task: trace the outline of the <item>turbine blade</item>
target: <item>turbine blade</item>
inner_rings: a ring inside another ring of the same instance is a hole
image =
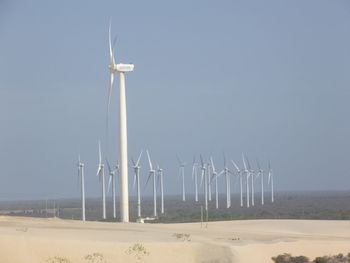
[[[99,148],[99,163],[100,165],[102,161],[101,152],[101,145],[99,140],[98,144]]]
[[[178,155],[176,155],[176,157],[180,166],[182,165],[182,162]]]
[[[201,165],[203,167],[204,167],[204,163],[203,160],[202,155],[200,155]]]
[[[247,170],[247,166],[245,160],[244,154],[242,152],[242,158],[245,170]]]
[[[133,158],[131,158],[131,160],[133,164],[134,167],[136,167],[136,164]]]
[[[143,150],[142,149],[136,163],[136,166],[138,166],[142,155],[143,154]]]
[[[106,160],[106,161],[109,173],[111,173],[112,172],[111,167],[107,159]]]
[[[147,186],[148,183],[150,178],[151,178],[152,174],[152,172],[149,172],[149,175],[146,182],[145,186]]]
[[[151,170],[153,170],[153,168],[152,164],[148,150],[146,150],[146,151],[148,158],[150,169]]]
[[[210,157],[211,165],[212,165],[212,169],[214,173],[216,172],[214,164],[213,159],[214,158]]]
[[[231,161],[233,164],[237,171],[238,172],[240,172],[240,170],[236,163],[232,160]]]
[[[110,175],[108,184],[107,193],[108,195],[110,187],[112,178],[113,175]]]

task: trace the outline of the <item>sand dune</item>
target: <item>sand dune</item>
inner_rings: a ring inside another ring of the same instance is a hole
[[[140,224],[132,223],[128,224],[116,223],[85,222],[55,219],[43,219],[8,217],[0,217],[0,263],[39,263],[48,262],[49,258],[59,257],[68,259],[72,263],[94,262],[85,256],[95,257],[95,262],[182,262],[242,262],[246,263],[271,262],[271,257],[283,253],[301,254],[311,257],[329,254],[346,253],[350,252],[350,221],[262,220],[231,221],[223,222],[210,222],[207,228],[201,228],[200,223],[174,224]],[[189,238],[175,237],[175,233],[190,234]],[[104,259],[98,260],[101,254]]]

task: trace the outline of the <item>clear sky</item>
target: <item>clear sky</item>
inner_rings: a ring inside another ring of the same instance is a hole
[[[192,155],[202,153],[205,158],[212,155],[219,170],[223,167],[222,152],[241,164],[241,152],[246,153],[254,166],[257,157],[266,170],[267,160],[271,159],[277,190],[350,190],[350,116],[350,1],[313,0],[305,1],[184,1],[22,1],[0,0],[0,160],[1,168],[0,198],[78,197],[76,160],[79,152],[86,166],[86,191],[88,196],[98,196],[100,191],[96,175],[98,138],[102,139],[104,152],[113,163],[117,157],[117,138],[118,90],[116,85],[113,94],[109,153],[106,154],[105,121],[108,80],[108,23],[112,16],[113,33],[118,35],[117,61],[135,63],[135,72],[127,74],[127,96],[129,143],[129,154],[135,158],[141,149],[149,149],[153,159],[165,169],[166,193],[180,193],[180,179],[177,173],[176,153],[188,163],[186,170],[188,188],[193,189],[190,174]],[[142,175],[145,182],[148,168],[145,157],[142,162]],[[150,194],[150,185],[145,191]]]

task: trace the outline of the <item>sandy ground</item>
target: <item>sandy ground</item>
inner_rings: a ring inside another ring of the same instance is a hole
[[[226,262],[263,263],[272,262],[271,257],[283,253],[291,253],[295,255],[305,255],[311,258],[324,255],[350,252],[350,221],[279,220],[250,220],[240,221],[210,222],[207,228],[201,228],[200,223],[176,224],[140,224],[132,223],[128,224],[116,223],[85,222],[55,219],[42,219],[11,217],[0,217],[0,263],[42,263],[46,262],[69,263],[81,263],[92,262],[96,263],[139,262],[182,262],[194,262],[213,263]],[[175,233],[190,234],[190,240],[175,237]],[[136,248],[134,244],[141,244],[143,248]],[[85,257],[92,254],[90,258]]]

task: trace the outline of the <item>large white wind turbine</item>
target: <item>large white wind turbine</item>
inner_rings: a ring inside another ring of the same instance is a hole
[[[150,178],[153,177],[153,196],[154,210],[154,214],[153,212],[154,217],[157,217],[157,203],[156,186],[156,172],[153,168],[150,156],[148,150],[146,151],[149,163],[150,168],[149,175],[147,179],[146,186],[148,183]]]
[[[179,165],[179,176],[181,177],[182,181],[182,201],[186,201],[185,192],[185,171],[184,171],[186,163],[185,162],[181,162],[183,161],[177,156],[177,158]]]
[[[100,177],[99,178],[99,182],[101,183],[102,187],[102,208],[103,216],[102,214],[103,219],[106,219],[106,201],[105,186],[104,169],[104,165],[102,162],[101,150],[100,141],[99,144],[99,161],[98,168],[96,176]]]
[[[140,185],[140,169],[141,167],[139,165],[140,161],[143,151],[141,151],[136,163],[135,163],[133,159],[132,160],[134,172],[134,185],[133,183],[134,187],[136,183],[137,191],[137,214],[138,218],[141,218],[141,202]]]
[[[117,64],[114,55],[114,48],[112,47],[111,36],[111,24],[109,27],[109,47],[110,63],[109,67],[110,75],[110,83],[108,95],[107,120],[108,118],[111,96],[114,79],[114,75],[117,71],[120,75],[119,96],[119,111],[120,143],[120,162],[119,160],[120,168],[120,206],[121,222],[129,222],[129,207],[128,184],[128,165],[127,142],[127,121],[126,106],[125,83],[125,72],[131,72],[135,69],[133,64],[123,64],[121,63]]]
[[[204,189],[205,207],[206,212],[208,209],[208,172],[204,163],[203,160],[202,156],[200,154],[201,166],[201,186],[203,182],[203,177],[204,179]]]
[[[215,167],[212,157],[210,157],[212,172],[212,180],[214,180],[215,184],[215,206],[217,210],[219,206],[218,203],[218,177],[225,171],[222,171],[218,174],[215,168]]]
[[[158,166],[160,165],[157,165],[157,170],[158,178],[160,186],[161,203],[161,214],[164,214],[164,186],[163,169]]]
[[[107,191],[108,194],[109,192],[109,190],[112,185],[112,195],[113,213],[113,218],[116,218],[116,186],[115,173],[118,172],[119,172],[119,164],[116,165],[115,169],[112,170],[112,169],[107,159],[106,161],[107,165],[109,174],[109,181]]]
[[[239,177],[240,187],[240,206],[243,207],[243,184],[242,180],[243,174],[242,172],[237,165],[232,159],[231,161],[236,169]]]
[[[259,177],[260,175],[261,179],[261,204],[264,205],[264,172],[261,168],[258,160],[256,160],[257,162],[258,171],[257,176]]]
[[[198,176],[197,172],[198,164],[195,159],[195,157],[193,158],[192,173],[192,180],[194,180],[195,192],[195,201],[198,202]]]
[[[81,188],[81,196],[82,214],[82,221],[84,221],[86,220],[85,213],[85,196],[84,175],[84,163],[82,163],[80,159],[80,155],[79,154],[77,166],[78,166],[78,181],[80,178]]]
[[[273,204],[274,200],[274,191],[273,176],[272,167],[271,169],[270,160],[268,163],[268,171],[269,169],[268,176],[268,183],[271,184],[271,201]]]
[[[243,152],[242,154],[242,158],[244,166],[244,172],[246,176],[246,187],[247,203],[247,207],[248,209],[250,205],[249,188],[249,183],[250,171],[248,169],[245,159]]]

